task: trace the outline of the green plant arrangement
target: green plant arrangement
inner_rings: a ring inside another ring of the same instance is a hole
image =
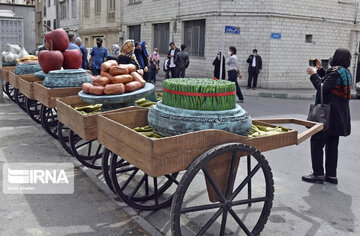
[[[184,79],[172,79],[164,80],[163,85],[163,92],[162,103],[169,106],[179,108],[194,110],[199,110],[214,111],[235,109],[236,105],[235,91],[236,91],[235,83],[233,82],[222,80],[205,79],[197,78],[188,78]]]

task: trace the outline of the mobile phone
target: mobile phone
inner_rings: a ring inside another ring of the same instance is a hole
[[[309,66],[311,67],[315,67],[316,65],[316,61],[314,60],[309,60]]]

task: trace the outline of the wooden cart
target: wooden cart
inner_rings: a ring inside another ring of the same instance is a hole
[[[97,116],[100,114],[89,115],[83,114],[75,109],[74,107],[92,105],[82,101],[79,96],[70,96],[56,100],[56,105],[58,118],[59,122],[58,123],[59,141],[67,152],[75,157],[85,166],[95,169],[102,169],[101,159],[103,152],[103,146],[97,142]],[[135,107],[127,107],[125,108],[118,109],[111,111],[101,113],[103,114],[109,114],[114,112],[138,109]],[[104,176],[105,180],[109,183],[109,177],[106,172]]]
[[[46,132],[47,132],[54,138],[58,139],[58,124],[56,104],[56,99],[75,95],[83,88],[79,87],[53,88],[48,88],[43,85],[42,81],[33,83],[34,91],[34,97],[37,102],[41,103],[40,113],[40,117],[41,123]]]
[[[297,124],[309,128],[304,132],[299,134],[295,129],[284,133],[264,137],[250,138],[219,130],[205,130],[169,137],[157,139],[148,138],[134,131],[133,128],[147,125],[147,108],[133,111],[125,111],[109,114],[102,114],[98,116],[98,140],[105,148],[102,163],[110,163],[110,176],[113,188],[119,197],[132,207],[143,210],[154,210],[171,205],[171,226],[173,235],[191,235],[184,226],[190,227],[194,234],[201,235],[210,230],[213,235],[224,235],[228,227],[237,226],[235,230],[240,230],[249,235],[258,235],[263,229],[271,210],[274,191],[274,184],[271,169],[261,152],[267,151],[295,144],[299,144],[322,129],[322,124],[294,119],[253,120],[253,124],[274,127],[274,124],[281,123]],[[242,214],[248,209],[236,209],[242,207],[247,207],[253,205],[262,207],[256,208],[251,212],[258,215],[247,222],[246,214]],[[204,198],[199,198],[203,187],[208,192],[208,200],[204,203]],[[205,179],[205,184],[199,184],[201,179]],[[181,181],[176,179],[182,174]],[[231,220],[236,223],[227,224]],[[247,170],[242,172],[242,166]],[[222,215],[221,221],[216,221]],[[189,220],[193,216],[195,221]],[[195,226],[194,221],[200,224]],[[207,219],[201,224],[203,218]],[[243,190],[247,185],[247,191]]]
[[[6,95],[11,99],[13,97],[14,89],[10,84],[9,81],[9,71],[14,72],[15,68],[15,66],[6,66],[1,69],[0,70],[0,77],[3,81],[2,88]]]

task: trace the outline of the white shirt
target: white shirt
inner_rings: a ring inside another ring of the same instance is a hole
[[[226,63],[228,66],[228,71],[235,70],[237,71],[239,66],[238,64],[238,60],[235,54],[231,56],[227,59]]]
[[[256,67],[256,58],[257,57],[253,56],[252,67]]]
[[[170,64],[169,67],[172,68],[176,67],[175,63],[174,62],[174,58],[175,50],[174,49],[170,51],[172,52],[170,53],[172,56],[170,60]]]

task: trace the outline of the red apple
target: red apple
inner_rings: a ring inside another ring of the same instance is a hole
[[[64,59],[63,54],[59,51],[53,51],[43,50],[39,52],[38,56],[38,60],[41,67],[44,73],[48,73],[48,72],[53,70],[57,70],[61,69]]]
[[[63,52],[64,51],[69,47],[69,39],[67,33],[63,29],[59,28],[50,32],[45,35],[45,45],[47,49],[52,50],[58,50]]]
[[[64,61],[63,64],[63,68],[66,69],[78,69],[81,67],[82,61],[82,57],[81,52],[77,49],[74,49],[70,50],[65,50],[65,52],[63,52]]]

